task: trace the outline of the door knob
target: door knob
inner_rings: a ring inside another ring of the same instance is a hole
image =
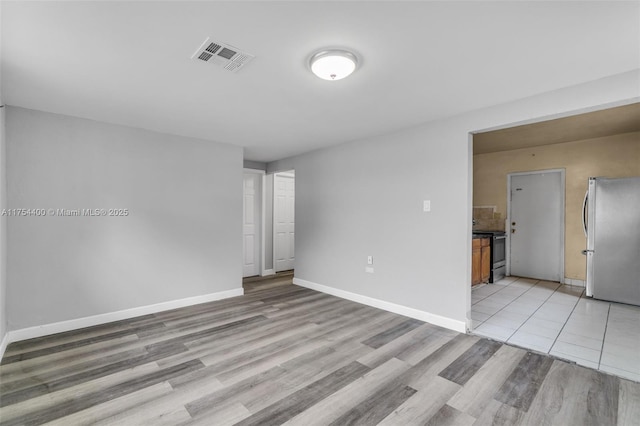
[[[516,222],[512,222],[512,226],[515,226],[516,224]]]

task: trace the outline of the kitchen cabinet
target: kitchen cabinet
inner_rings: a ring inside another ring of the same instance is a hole
[[[471,284],[476,285],[482,283],[487,283],[489,282],[491,266],[490,243],[490,238],[473,238],[472,243],[472,273]]]

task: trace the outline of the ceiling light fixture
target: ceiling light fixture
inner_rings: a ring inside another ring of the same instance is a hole
[[[327,80],[340,80],[350,75],[356,68],[358,62],[357,58],[353,53],[343,50],[324,50],[314,54],[310,60],[310,66],[313,73],[320,78]]]

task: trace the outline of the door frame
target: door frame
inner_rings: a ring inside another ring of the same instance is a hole
[[[564,168],[550,169],[507,173],[507,220],[505,230],[507,236],[506,241],[505,253],[506,259],[506,275],[511,276],[511,258],[510,254],[511,244],[511,198],[512,176],[530,175],[550,173],[560,173],[561,184],[560,199],[561,203],[560,216],[560,263],[559,274],[560,283],[564,284],[565,280],[565,212],[566,208],[565,199],[566,188],[565,181],[565,174],[566,172]]]
[[[258,248],[259,252],[257,257],[259,263],[258,268],[258,273],[262,276],[264,275],[265,255],[265,171],[263,170],[247,168],[243,168],[243,174],[254,174],[259,175],[260,189],[257,193],[260,199],[257,202],[259,212],[258,215],[257,222],[260,228],[257,234],[260,240],[258,243]],[[244,186],[243,188],[243,204],[244,202]],[[243,208],[243,215],[244,213],[244,206]],[[244,250],[243,255],[244,257]]]
[[[275,273],[273,270],[267,270],[266,267],[266,207],[267,209],[266,200],[266,193],[267,175],[266,171],[258,170],[262,175],[261,186],[262,191],[261,192],[261,241],[260,248],[261,252],[260,257],[261,260],[260,275],[261,276],[271,275]]]
[[[273,189],[272,194],[273,198],[272,205],[274,212],[272,216],[272,246],[272,257],[273,257],[272,261],[273,273],[277,273],[276,264],[276,216],[275,212],[276,208],[276,176],[288,177],[293,178],[295,183],[295,169],[285,171],[273,173]],[[294,198],[295,196],[295,189],[294,191]],[[295,203],[294,205],[294,211],[295,209]]]

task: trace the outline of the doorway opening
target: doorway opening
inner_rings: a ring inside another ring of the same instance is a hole
[[[468,329],[488,336],[534,348],[539,337],[527,323],[526,315],[541,316],[540,321],[564,318],[554,300],[566,299],[567,294],[583,295],[586,282],[586,262],[581,252],[586,243],[582,225],[583,200],[590,176],[624,177],[637,164],[633,162],[637,128],[630,132],[625,126],[637,122],[640,103],[601,105],[598,110],[577,111],[479,130],[469,134],[469,166],[470,184],[468,225],[472,227],[469,239],[478,231],[489,230],[504,231],[506,236],[507,277],[497,282],[469,287],[467,295]],[[546,295],[548,288],[556,292],[549,307],[536,305],[536,299]],[[469,263],[472,267],[472,244],[468,244]]]
[[[268,288],[292,282],[295,259],[295,174],[294,170],[269,174],[262,170],[245,169],[243,188],[243,286],[247,292],[260,288]]]

